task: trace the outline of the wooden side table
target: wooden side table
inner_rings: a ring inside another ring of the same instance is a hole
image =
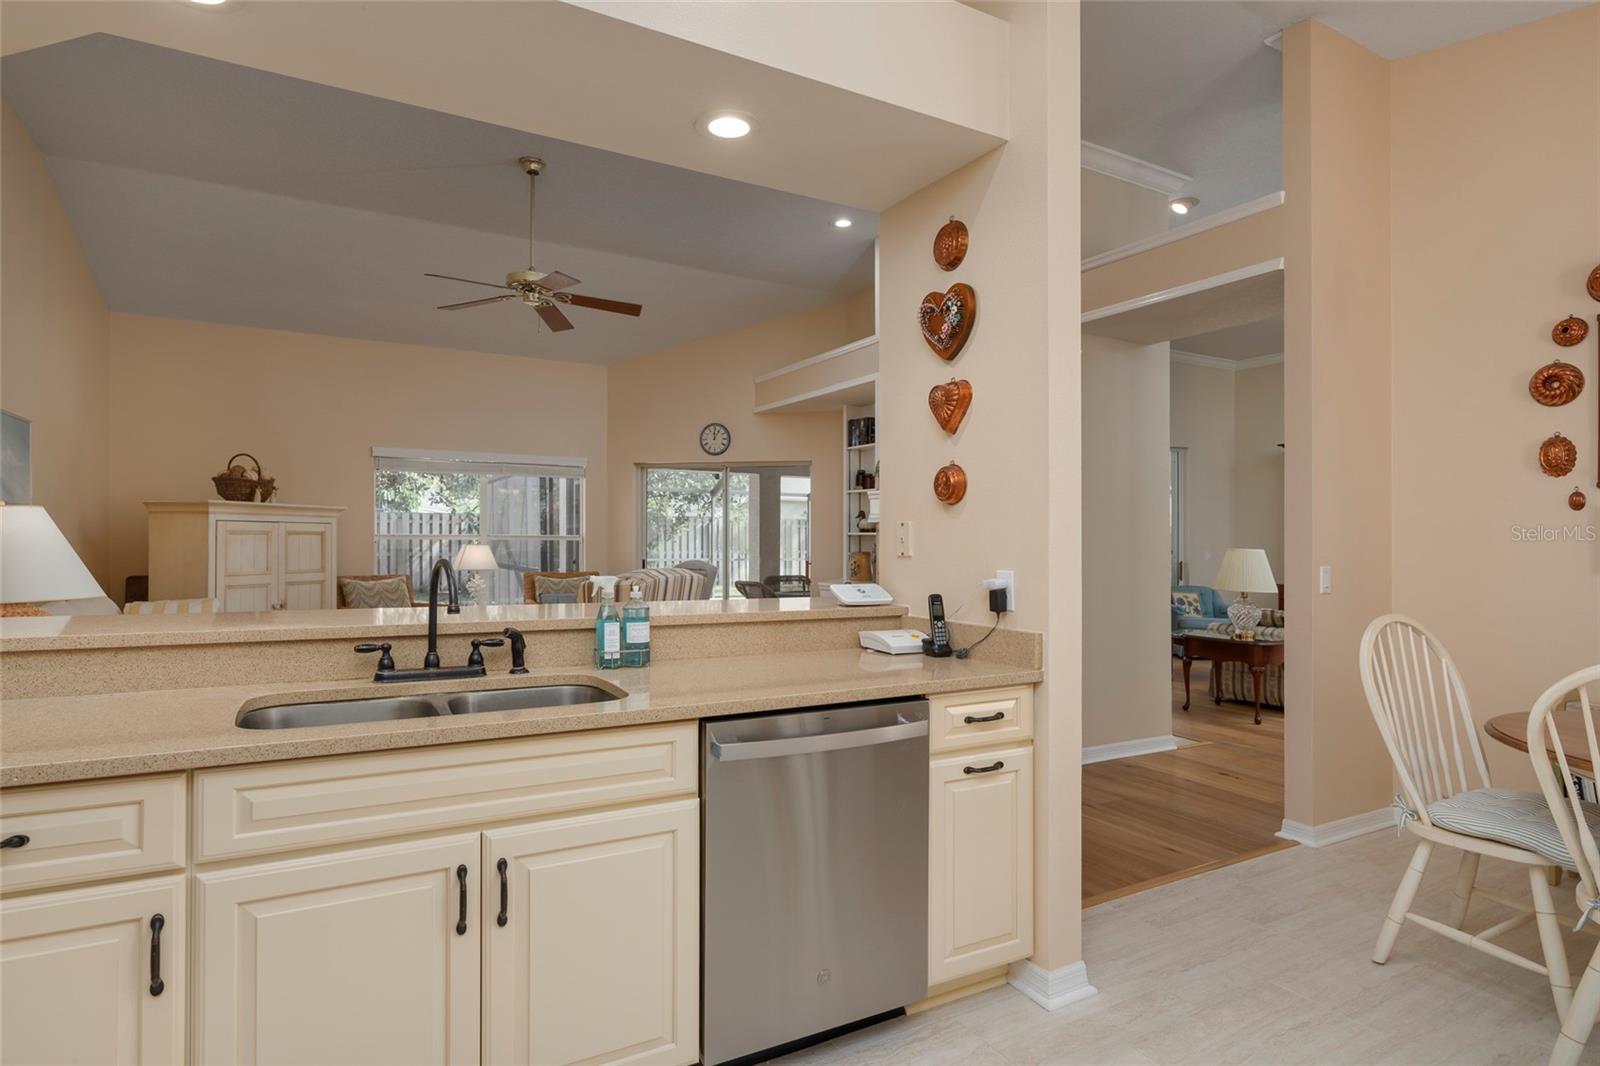
[[[1283,664],[1285,660],[1284,641],[1239,640],[1209,632],[1191,632],[1182,634],[1183,666],[1185,697],[1182,709],[1188,712],[1190,705],[1190,686],[1191,664],[1194,660],[1206,660],[1214,663],[1239,662],[1246,665],[1254,676],[1255,707],[1254,724],[1261,724],[1261,698],[1265,669],[1269,666]],[[1220,679],[1213,675],[1215,702],[1221,703]]]

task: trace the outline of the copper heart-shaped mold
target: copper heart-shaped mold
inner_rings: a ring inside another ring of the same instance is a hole
[[[918,311],[918,321],[925,341],[935,353],[945,360],[953,360],[961,350],[969,337],[975,320],[976,296],[972,286],[957,282],[943,293],[930,292],[923,299]]]
[[[972,402],[973,392],[970,382],[963,379],[953,379],[948,383],[934,386],[929,393],[928,400],[929,406],[936,420],[947,433],[952,435],[956,433]]]

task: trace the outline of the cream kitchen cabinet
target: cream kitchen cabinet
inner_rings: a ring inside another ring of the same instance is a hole
[[[246,611],[327,609],[336,606],[337,520],[344,508],[299,505],[198,501],[190,502],[148,502],[150,593],[151,599],[217,598],[222,611]]]
[[[929,982],[932,987],[1028,957],[1033,948],[1033,753],[1030,743],[935,758],[930,764],[929,801],[930,821]]]
[[[182,875],[49,892],[3,900],[0,907],[0,1061],[5,1063],[174,1064],[184,1060],[185,983],[185,884]]]
[[[564,818],[486,832],[483,837],[483,914],[493,916],[484,923],[484,1061],[492,1063],[609,1062],[691,1064],[699,1058],[699,802],[689,799]]]
[[[480,919],[479,908],[480,834],[466,833],[202,873],[195,876],[196,959],[194,1061],[208,1063],[475,1063],[479,1061]]]

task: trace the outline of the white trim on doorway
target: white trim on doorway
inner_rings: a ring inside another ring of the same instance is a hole
[[[1385,829],[1397,827],[1399,812],[1391,806],[1313,826],[1284,818],[1277,837],[1315,848],[1326,846]]]
[[[1168,734],[1092,746],[1084,748],[1082,754],[1082,761],[1084,765],[1175,750],[1177,746],[1177,739],[1174,735]]]
[[[1171,197],[1193,182],[1193,177],[1085,140],[1081,144],[1081,166],[1086,169]]]

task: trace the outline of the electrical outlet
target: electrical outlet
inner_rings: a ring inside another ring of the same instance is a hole
[[[1332,590],[1332,566],[1324,565],[1319,568],[1319,594],[1330,594]]]
[[[898,558],[913,558],[913,523],[909,521],[899,521],[896,525],[896,552]]]
[[[1016,610],[1015,591],[1015,572],[1011,570],[996,570],[996,578],[1003,583],[1006,593],[1006,603],[1008,612]]]

